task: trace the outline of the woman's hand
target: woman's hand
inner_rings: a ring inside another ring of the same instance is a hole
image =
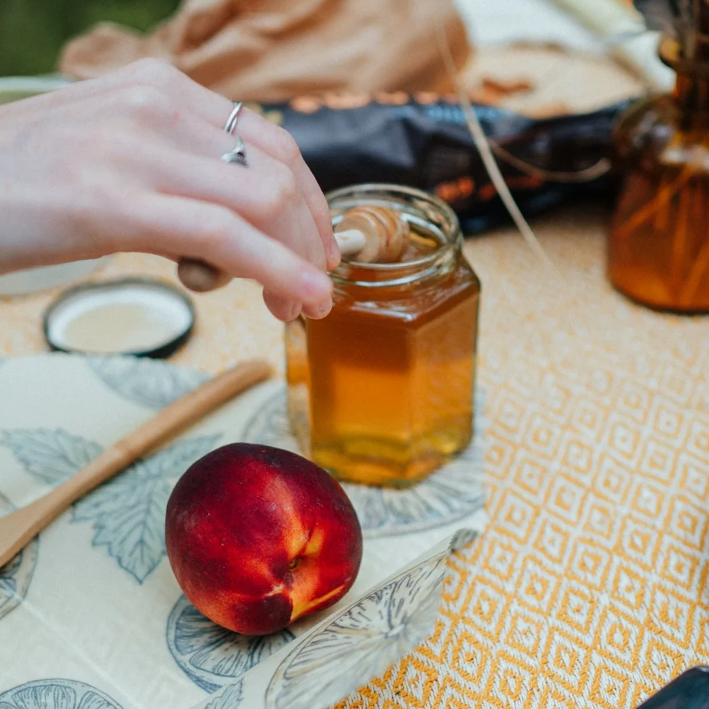
[[[231,102],[193,82],[177,70],[158,60],[141,60],[107,77],[79,83],[53,92],[0,107],[0,272],[95,257],[126,250],[157,254],[176,260],[185,257],[203,260],[236,277],[253,278],[264,286],[264,300],[277,318],[290,321],[301,312],[312,318],[323,317],[331,308],[331,283],[324,271],[338,264],[340,255],[333,236],[327,203],[290,134],[248,110],[241,111],[236,131],[247,147],[248,167],[222,162],[219,157],[237,144],[235,136],[224,133],[223,126],[232,109]]]

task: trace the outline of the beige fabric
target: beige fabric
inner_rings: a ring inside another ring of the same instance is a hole
[[[443,19],[458,67],[464,65],[470,53],[465,27],[450,0],[186,0],[176,15],[146,37],[112,25],[102,24],[67,45],[60,60],[60,70],[76,78],[96,77],[141,57],[155,56],[165,58],[198,82],[234,99],[261,101],[277,101],[312,92],[331,91],[448,91],[452,88],[445,71],[436,40],[436,24]]]

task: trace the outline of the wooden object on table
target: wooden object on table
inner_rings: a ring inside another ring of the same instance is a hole
[[[343,255],[355,256],[358,262],[367,263],[391,263],[399,260],[404,250],[409,234],[409,224],[395,210],[378,206],[365,205],[349,209],[335,229],[334,234],[339,246],[344,234],[359,233],[363,242],[357,250],[349,253],[341,249]]]
[[[187,426],[198,421],[206,415],[238,394],[271,376],[271,368],[265,361],[253,360],[241,364],[213,378],[168,406],[135,430],[109,447],[94,460],[55,489],[26,506],[0,518],[0,567],[6,564],[19,552],[43,529],[75,501],[128,466],[137,459],[165,442]]]
[[[373,206],[361,206],[349,210],[335,229],[334,235],[342,256],[356,257],[357,261],[365,263],[379,262],[384,263],[397,261],[403,252],[409,232],[408,222],[401,218],[395,210]],[[182,259],[178,265],[178,276],[184,286],[195,292],[206,292],[214,290],[226,284],[231,279],[228,275],[211,265],[199,260],[191,259]]]

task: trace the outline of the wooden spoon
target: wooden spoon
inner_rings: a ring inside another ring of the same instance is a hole
[[[409,224],[400,214],[391,208],[364,205],[349,210],[333,233],[342,256],[354,257],[358,262],[367,263],[375,262],[388,263],[397,261],[404,249],[409,233]],[[195,292],[208,292],[221,287],[230,281],[230,276],[217,268],[200,260],[184,258],[179,261],[177,272],[179,278],[185,287]]]
[[[100,484],[126,468],[129,464],[166,441],[188,425],[195,422],[242,391],[272,376],[271,367],[265,361],[255,360],[243,363],[213,378],[168,406],[128,435],[111,445],[90,463],[52,491],[35,501],[0,518],[0,567],[4,566],[40,532],[75,501]]]

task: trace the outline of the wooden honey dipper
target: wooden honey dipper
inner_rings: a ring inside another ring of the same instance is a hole
[[[392,263],[399,260],[407,243],[410,231],[409,224],[398,212],[390,208],[375,206],[358,206],[347,211],[333,232],[342,255],[351,257],[359,263]]]
[[[390,208],[364,205],[352,208],[343,217],[334,230],[334,235],[342,256],[361,263],[390,263],[398,261],[404,251],[410,231],[409,224],[397,211]],[[199,260],[183,259],[178,263],[178,275],[183,285],[195,292],[207,292],[220,287],[230,280],[230,276]]]

